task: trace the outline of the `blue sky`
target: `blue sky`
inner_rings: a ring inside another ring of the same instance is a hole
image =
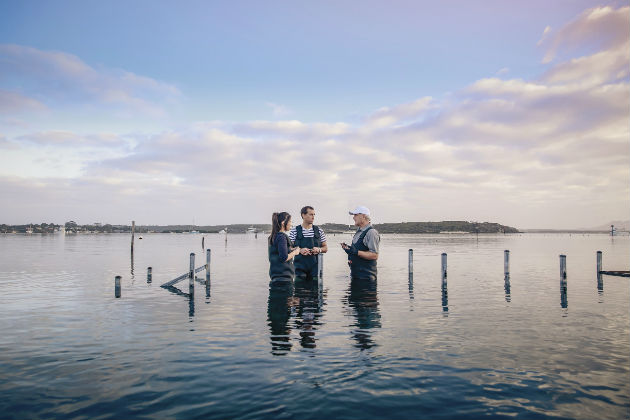
[[[185,223],[193,218],[200,223],[266,222],[272,210],[284,208],[294,212],[305,203],[317,204],[322,221],[345,221],[344,208],[360,203],[371,205],[382,221],[461,219],[495,221],[520,227],[588,227],[628,216],[628,127],[620,121],[628,116],[628,57],[623,51],[628,41],[628,2],[557,1],[335,2],[24,2],[0,2],[0,145],[3,149],[0,187],[12,201],[2,222],[16,223],[43,220],[123,223],[132,218],[149,223]],[[195,211],[176,204],[187,194],[202,196]],[[596,140],[602,161],[587,161],[583,152]],[[298,175],[289,183],[270,162],[286,162],[289,173]],[[48,206],[31,206],[29,196],[51,193]],[[150,211],[142,207],[143,197],[160,194],[159,205]],[[115,198],[123,206],[96,205],[103,197]],[[194,152],[194,171],[179,162]],[[262,211],[258,215],[242,209],[253,205]],[[206,186],[204,179],[220,180],[221,185]],[[583,205],[596,192],[598,203]],[[444,199],[454,205],[447,208],[436,204]],[[75,194],[91,196],[83,203]]]

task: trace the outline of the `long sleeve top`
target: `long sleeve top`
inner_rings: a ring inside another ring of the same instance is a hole
[[[280,261],[286,261],[288,256],[289,250],[288,242],[289,240],[287,235],[283,232],[279,232],[276,236],[274,243],[278,250]]]

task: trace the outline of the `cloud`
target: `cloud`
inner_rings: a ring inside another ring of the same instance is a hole
[[[502,68],[496,72],[496,75],[499,76],[507,74],[510,71],[508,67],[503,67],[505,68]]]
[[[622,7],[615,9],[609,6],[601,6],[586,10],[575,19],[554,33],[551,29],[547,27],[539,44],[548,47],[542,63],[549,63],[556,57],[561,48],[565,55],[577,51],[590,50],[591,54],[595,50],[615,49],[628,42],[630,35],[630,7]]]
[[[368,117],[365,122],[368,127],[373,128],[379,128],[394,125],[403,122],[407,120],[419,118],[424,113],[432,107],[432,98],[428,97],[424,97],[410,103],[402,104],[391,108],[385,107],[378,110]]]
[[[287,107],[283,105],[281,105],[271,102],[267,102],[264,104],[268,107],[272,109],[273,116],[276,117],[286,117],[292,114],[292,110]]]
[[[96,68],[89,65],[76,56],[68,53],[57,51],[45,51],[31,47],[11,44],[0,44],[0,86],[15,97],[15,86],[20,86],[24,93],[38,103],[59,106],[70,106],[86,104],[109,105],[128,112],[138,112],[153,115],[164,115],[163,105],[178,98],[180,94],[178,88],[172,85],[126,71],[118,69]]]
[[[0,89],[0,114],[14,114],[31,111],[42,111],[47,109],[46,105],[35,99],[27,97],[19,93]]]

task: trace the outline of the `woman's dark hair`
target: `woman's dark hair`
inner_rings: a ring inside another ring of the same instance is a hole
[[[287,212],[274,212],[272,215],[272,229],[271,234],[269,237],[269,244],[273,244],[276,236],[285,225],[291,218],[291,215]]]

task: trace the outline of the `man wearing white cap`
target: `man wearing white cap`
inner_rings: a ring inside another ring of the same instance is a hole
[[[356,226],[359,228],[353,237],[352,246],[342,243],[341,246],[348,255],[348,261],[351,271],[351,277],[354,279],[371,279],[375,280],[377,275],[377,263],[379,248],[380,237],[378,233],[371,224],[370,211],[366,206],[357,206],[354,210],[349,212],[352,216]]]

